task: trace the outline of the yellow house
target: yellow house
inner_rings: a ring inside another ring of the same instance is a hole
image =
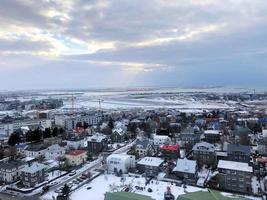
[[[87,159],[87,152],[83,150],[73,150],[66,154],[66,157],[68,161],[71,166],[78,166],[84,163]]]

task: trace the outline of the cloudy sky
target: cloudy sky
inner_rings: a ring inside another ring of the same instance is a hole
[[[119,0],[0,0],[0,89],[77,88],[129,87],[142,86],[175,86],[180,87],[203,86],[214,86],[219,85],[244,87],[267,86],[267,0]]]

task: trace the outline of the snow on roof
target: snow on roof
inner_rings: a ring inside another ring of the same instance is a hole
[[[217,135],[221,134],[221,131],[219,130],[206,130],[205,129],[204,134],[217,134]]]
[[[105,135],[98,133],[97,133],[92,136],[87,138],[89,139],[87,141],[93,142],[91,141],[98,142],[103,142],[101,141],[107,138]]]
[[[160,158],[156,157],[145,157],[141,159],[137,164],[144,165],[153,166],[157,167],[161,165],[164,161]]]
[[[195,174],[197,165],[195,160],[179,159],[178,158],[176,166],[173,171],[182,172]]]
[[[136,157],[132,155],[122,154],[111,154],[111,155],[107,157],[107,161],[110,160],[115,160],[124,161],[130,158]]]
[[[21,171],[27,173],[35,173],[39,171],[47,168],[47,166],[40,163],[33,163],[33,164],[29,166],[25,166]]]
[[[251,168],[248,164],[249,163],[245,163],[233,161],[219,160],[218,167],[218,168],[225,169],[240,171],[253,172],[252,166]]]
[[[154,135],[154,139],[168,139],[169,137],[165,135]]]

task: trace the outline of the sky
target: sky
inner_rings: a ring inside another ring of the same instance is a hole
[[[267,0],[261,0],[120,0],[0,0],[0,90],[41,89],[82,88],[139,87],[139,86],[186,87],[227,86],[244,87],[267,87]]]

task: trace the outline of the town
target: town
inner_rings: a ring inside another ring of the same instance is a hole
[[[232,199],[267,199],[267,173],[266,169],[267,157],[267,93],[254,91],[249,93],[183,92],[161,92],[154,91],[146,92],[142,90],[138,92],[134,91],[128,91],[122,95],[106,95],[89,98],[84,91],[40,94],[28,92],[20,93],[1,93],[0,110],[0,183],[0,199],[83,200],[87,199],[100,200],[116,200],[120,199],[129,200],[141,199],[150,200],[167,200]]]

